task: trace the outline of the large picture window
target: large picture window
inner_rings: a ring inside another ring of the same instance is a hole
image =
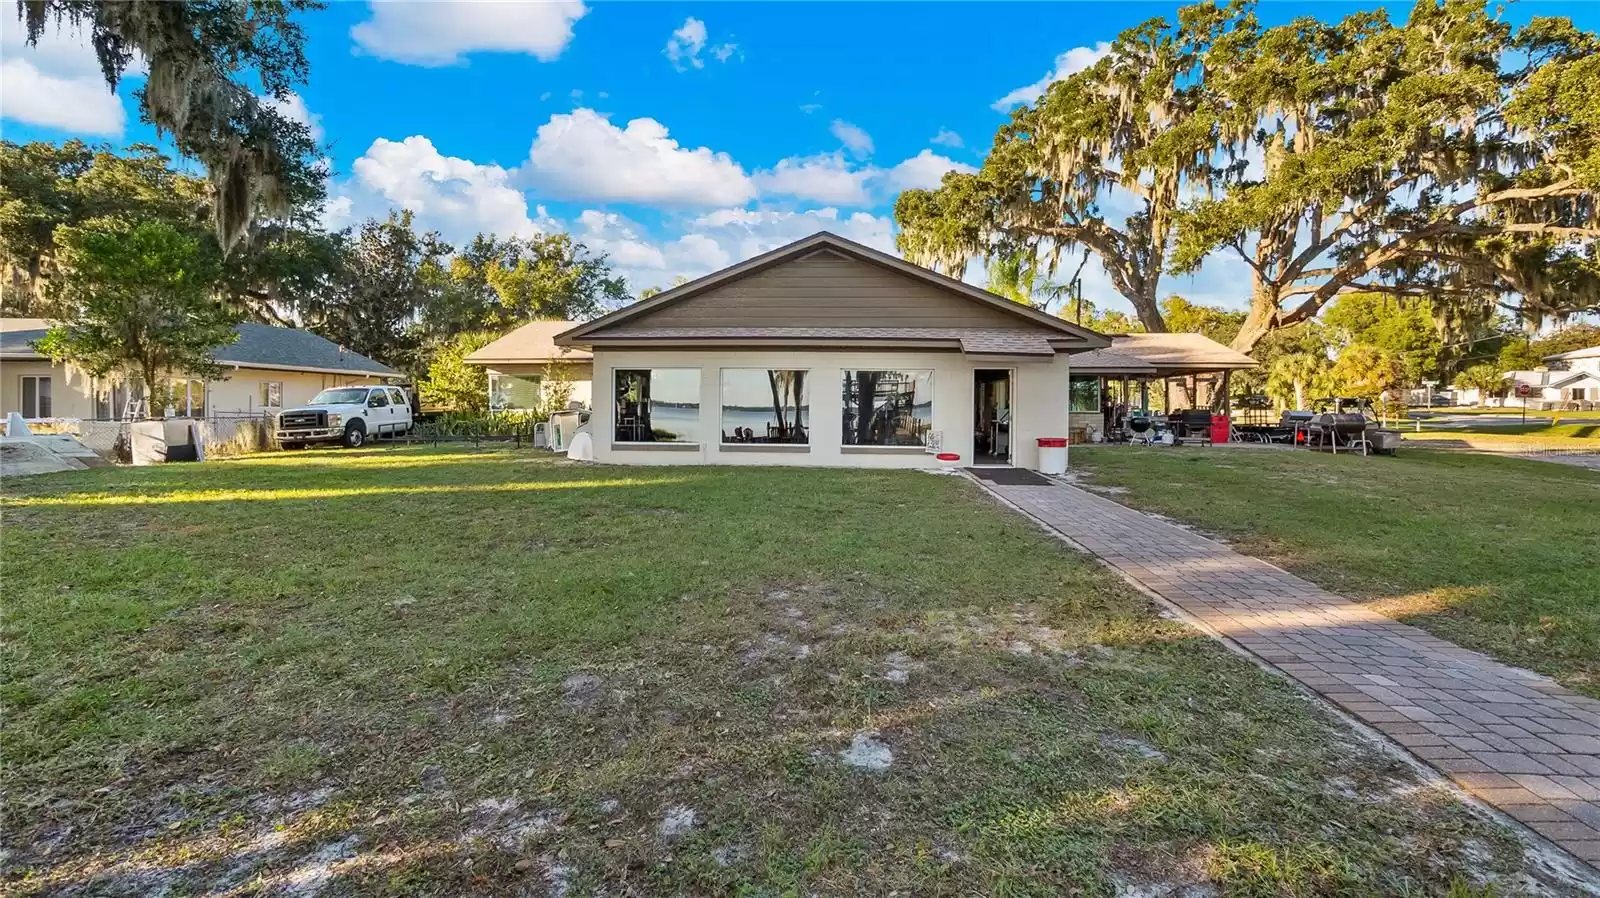
[[[488,375],[489,406],[492,411],[513,410],[528,410],[540,408],[542,377],[537,375],[520,375],[492,373]]]
[[[1070,412],[1101,412],[1100,378],[1096,376],[1072,376],[1069,381],[1070,399],[1069,408]]]
[[[899,371],[891,370],[848,370],[842,372],[843,444],[867,446],[925,446],[932,419],[932,370]]]
[[[668,369],[617,369],[614,374],[615,396],[615,440],[619,442],[645,443],[652,442],[692,443],[699,441],[700,385],[700,369]]]
[[[783,369],[723,369],[721,373],[721,441],[726,444],[808,444],[810,429],[806,371]]]

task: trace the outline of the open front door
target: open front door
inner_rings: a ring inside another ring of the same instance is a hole
[[[974,377],[974,465],[1011,465],[1014,458],[1012,410],[1012,372],[1008,369],[975,369]]]

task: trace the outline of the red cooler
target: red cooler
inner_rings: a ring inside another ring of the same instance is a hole
[[[1212,443],[1227,443],[1230,438],[1230,417],[1225,415],[1213,415],[1211,419],[1210,439]]]

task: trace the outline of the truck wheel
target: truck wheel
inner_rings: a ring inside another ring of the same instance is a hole
[[[347,425],[342,438],[342,445],[348,448],[359,448],[364,445],[366,438],[365,427],[358,421]]]

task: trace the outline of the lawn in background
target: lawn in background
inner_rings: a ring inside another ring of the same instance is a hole
[[[4,500],[4,874],[8,894],[475,894],[1111,895],[1216,888],[1227,894],[1422,894],[1505,881],[1525,868],[1521,844],[1273,678],[1168,619],[1107,573],[988,502],[964,479],[911,472],[730,468],[618,468],[573,464],[530,452],[378,449],[302,452],[196,465],[94,470],[6,482]],[[1399,469],[1390,461],[1337,461],[1328,478]],[[1384,524],[1394,555],[1425,554],[1398,525]],[[1506,565],[1531,534],[1509,527],[1495,542]],[[1199,469],[1173,452],[1160,478],[1187,482]],[[1497,468],[1461,466],[1491,481]]]
[[[1338,593],[1372,602],[1383,612],[1506,662],[1540,671],[1579,691],[1600,698],[1600,472],[1536,461],[1421,449],[1408,444],[1396,458],[1337,455],[1297,450],[1104,448],[1075,451],[1073,461],[1088,483],[1120,490],[1117,499],[1197,526]]]

